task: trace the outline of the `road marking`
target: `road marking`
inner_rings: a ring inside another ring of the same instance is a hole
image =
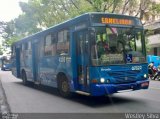
[[[160,90],[160,88],[150,87],[148,88],[151,89]]]

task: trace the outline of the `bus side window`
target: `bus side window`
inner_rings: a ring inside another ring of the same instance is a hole
[[[12,46],[12,50],[11,55],[12,58],[15,57],[15,51],[16,47],[14,46]]]
[[[24,46],[24,49],[27,50],[28,50],[28,42],[26,42]]]
[[[28,50],[31,50],[31,41],[29,41],[28,44]]]
[[[51,34],[50,34],[46,36],[44,42],[44,54],[45,56],[49,56],[52,55],[52,39]]]
[[[58,34],[54,33],[52,35],[52,54],[53,56],[56,55],[57,50],[56,46],[57,40],[57,35]]]
[[[23,52],[29,49],[30,45],[29,47],[30,43],[29,45],[30,42],[25,42],[24,44],[23,42],[21,49],[22,47],[22,52]]]
[[[23,59],[24,61],[26,54],[25,50],[26,46],[26,43],[23,43],[21,46],[21,56],[20,54],[21,59]]]
[[[57,49],[57,53],[60,54],[60,55],[66,53],[64,54],[69,54],[69,38],[70,38],[69,34],[69,30],[63,30],[59,32],[58,31],[58,36]]]
[[[23,42],[21,49],[23,52],[25,49],[25,44]]]

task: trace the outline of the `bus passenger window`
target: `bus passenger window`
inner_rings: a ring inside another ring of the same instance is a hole
[[[57,50],[56,46],[57,40],[57,36],[55,32],[53,35],[52,33],[52,54],[53,56],[56,55]]]
[[[69,52],[69,40],[70,36],[69,35],[69,31],[68,30],[64,30],[59,32],[58,33],[58,38],[57,49],[57,53],[60,54],[68,54]]]
[[[52,55],[52,38],[50,33],[49,36],[48,34],[45,38],[45,42],[44,53],[45,56],[49,56]]]
[[[62,43],[63,41],[63,31],[60,31],[58,34],[58,43]]]
[[[15,57],[16,49],[16,47],[14,46],[10,47],[12,48],[11,57]]]
[[[22,44],[21,50],[24,51],[25,49],[25,44]]]
[[[31,42],[32,41],[28,42],[28,50],[31,50]]]

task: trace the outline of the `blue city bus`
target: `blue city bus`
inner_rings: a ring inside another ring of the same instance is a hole
[[[10,71],[12,66],[11,65],[10,60],[10,56],[4,56],[0,58],[1,64],[1,70],[4,71]]]
[[[102,13],[86,13],[65,22],[59,24],[48,29],[22,39],[22,40],[15,42],[12,46],[12,74],[17,77],[22,79],[23,83],[25,84],[31,83],[39,85],[43,85],[52,87],[57,88],[62,96],[67,97],[74,93],[72,92],[89,96],[98,96],[109,95],[115,93],[122,92],[127,90],[131,90],[148,89],[149,84],[147,63],[146,59],[145,36],[143,26],[141,22],[138,18],[130,16],[116,14]]]

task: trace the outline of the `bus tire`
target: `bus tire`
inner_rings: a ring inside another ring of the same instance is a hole
[[[70,98],[72,95],[70,91],[69,81],[68,80],[66,76],[62,74],[61,73],[58,77],[58,89],[61,96],[65,98]]]
[[[25,71],[22,71],[22,80],[24,85],[28,85],[27,77]]]

